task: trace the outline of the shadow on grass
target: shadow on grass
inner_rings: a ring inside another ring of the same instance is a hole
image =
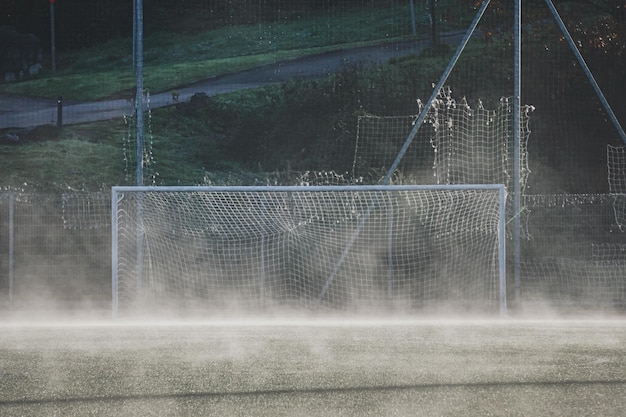
[[[331,395],[336,394],[378,392],[411,391],[435,391],[453,389],[466,389],[470,390],[479,389],[524,388],[541,388],[560,387],[565,388],[599,386],[626,386],[626,378],[617,380],[573,380],[551,381],[532,381],[520,382],[516,381],[498,382],[413,384],[401,385],[344,387],[326,388],[281,389],[269,390],[221,392],[200,392],[161,394],[138,394],[84,397],[34,399],[4,400],[0,401],[0,408],[11,406],[24,406],[54,404],[70,404],[108,402],[141,401],[171,399],[191,399],[239,397],[272,396],[293,395],[324,394]]]

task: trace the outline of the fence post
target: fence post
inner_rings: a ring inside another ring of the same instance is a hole
[[[14,288],[14,194],[12,191],[9,195],[9,211],[8,215],[9,229],[8,271],[8,286],[9,284],[8,292],[9,308],[13,308]]]
[[[63,125],[63,103],[62,98],[60,95],[57,99],[57,127],[61,128]]]

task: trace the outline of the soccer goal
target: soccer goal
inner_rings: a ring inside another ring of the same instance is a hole
[[[228,312],[231,306],[248,313],[282,308],[325,309],[333,311],[424,311],[460,309],[484,312],[506,310],[505,249],[505,186],[488,185],[359,186],[177,187],[112,187],[112,291],[114,313],[144,308],[160,310]]]

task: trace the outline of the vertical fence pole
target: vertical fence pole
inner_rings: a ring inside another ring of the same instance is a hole
[[[57,127],[62,129],[63,125],[63,103],[62,98],[60,95],[57,99]]]
[[[415,13],[414,0],[410,0],[410,11],[411,17],[412,33],[415,38],[417,35],[417,31],[416,18]]]
[[[8,262],[8,284],[9,286],[8,291],[8,295],[9,307],[12,308],[14,301],[14,202],[15,200],[14,193],[10,193],[9,196],[9,239]]]
[[[56,40],[55,31],[56,33],[55,24],[55,0],[49,0],[50,6],[50,28],[51,34],[50,32],[51,38],[51,69],[54,75],[56,71]]]
[[[143,9],[142,0],[136,0],[136,18],[137,22],[136,27],[136,86],[136,97],[135,102],[136,110],[136,159],[136,186],[143,186],[143,119],[144,103],[143,70]]]
[[[436,14],[436,5],[435,7],[436,0],[428,0],[429,15],[430,21],[430,29],[433,46],[438,46],[439,42],[438,31],[437,27]]]
[[[260,303],[262,310],[265,306],[265,301],[266,271],[266,265],[265,261],[266,251],[266,238],[265,225],[263,224],[260,228],[262,232],[260,244],[260,250],[261,254],[260,259],[260,287],[259,289]],[[262,217],[261,222],[265,223],[266,207],[266,202],[265,195],[261,193],[260,197]]]
[[[136,164],[136,174],[137,186],[143,186],[143,123],[144,101],[143,72],[143,5],[142,0],[136,0],[136,62],[136,79],[137,83],[136,100],[136,131],[137,135]],[[137,202],[137,225],[138,225],[136,241],[137,257],[136,269],[137,289],[138,295],[141,296],[143,284],[143,239],[144,241],[142,206],[143,194],[139,194]]]
[[[503,184],[499,189],[499,209],[500,218],[499,225],[500,223],[499,232],[499,254],[498,259],[499,265],[499,298],[500,316],[506,316],[507,312],[507,285],[506,262],[506,199],[507,201],[506,189]]]
[[[137,37],[137,0],[133,0],[133,11],[132,34],[132,69],[134,73],[136,71],[137,53],[136,55]]]
[[[513,194],[513,229],[514,285],[515,291],[514,298],[516,303],[520,303],[521,291],[520,264],[521,260],[521,196],[521,175],[520,171],[521,167],[520,133],[521,85],[521,6],[522,0],[516,0],[514,29],[515,33],[514,58],[514,86],[513,127]]]
[[[393,256],[393,210],[393,205],[391,199],[387,197],[387,257],[387,266],[386,264],[387,272],[387,291],[388,299],[390,306],[392,306],[393,300],[394,269]]]
[[[118,198],[116,189],[113,187],[111,195],[111,243],[112,245],[111,250],[112,284],[112,314],[113,318],[117,317],[119,304],[118,297],[119,292],[118,291],[118,242],[119,238],[118,233],[118,207],[117,209]]]

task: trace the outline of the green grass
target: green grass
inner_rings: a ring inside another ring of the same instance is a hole
[[[136,84],[136,75],[126,67],[124,70],[116,69],[100,70],[93,72],[82,71],[74,73],[70,72],[53,77],[44,77],[2,87],[4,91],[9,93],[50,98],[63,97],[67,100],[91,101],[109,97],[122,96],[131,94]],[[309,50],[305,51],[284,51],[230,58],[224,58],[196,61],[186,61],[175,63],[157,63],[146,66],[144,74],[144,86],[152,92],[163,91],[199,80],[213,77],[221,74],[255,67],[270,62],[302,56],[319,50]]]
[[[3,162],[0,171],[3,186],[15,188],[39,189],[48,191],[74,189],[96,190],[107,189],[112,185],[124,183],[124,157],[122,147],[125,132],[123,124],[118,121],[110,121],[69,127],[55,137],[47,137],[43,140],[36,140],[23,144],[5,144],[0,147],[0,158]]]
[[[303,117],[313,116],[312,122],[321,134],[344,135],[333,139],[339,142],[347,135],[353,140],[351,129],[337,129],[335,125],[356,123],[355,112],[362,112],[351,88],[338,86],[334,80],[317,81],[314,87],[299,82],[288,88],[274,87],[219,96],[216,107],[195,115],[185,115],[175,107],[152,111],[152,125],[145,131],[154,155],[154,163],[149,170],[159,185],[184,185],[201,184],[214,177],[207,172],[275,171],[291,166],[297,170],[303,167],[289,154],[294,146],[282,146],[285,137],[295,138],[291,126]],[[324,51],[403,38],[411,31],[407,5],[386,8],[350,9],[341,13],[309,16],[305,19],[226,27],[192,33],[154,32],[146,38],[144,85],[153,93],[216,75]],[[19,144],[0,144],[0,176],[4,187],[25,187],[44,190],[71,189],[98,190],[134,182],[134,150],[125,148],[132,147],[134,131],[129,132],[123,120],[111,120],[84,125],[68,126],[52,135],[38,133]],[[55,98],[61,95],[66,100],[92,100],[108,97],[131,97],[136,81],[131,64],[130,39],[114,39],[91,48],[66,53],[56,75],[46,74],[24,82],[0,85],[0,92]],[[419,62],[402,60],[368,74],[358,76],[363,89],[378,88],[381,82],[390,86],[379,91],[388,93],[389,109],[393,111],[395,96],[409,92],[406,82],[428,85],[444,67],[447,58],[441,56]],[[244,160],[239,149],[245,149],[251,156],[258,155],[246,141],[256,137],[260,145],[270,137],[278,137],[276,156],[256,161]],[[427,30],[426,15],[422,14],[418,26],[421,34]],[[304,160],[309,166],[315,165],[315,159]],[[339,101],[350,104],[336,107]],[[302,137],[300,141],[317,139]]]
[[[145,86],[153,92],[166,90],[201,79],[277,61],[325,51],[411,37],[408,5],[363,10],[356,8],[341,13],[317,15],[291,21],[269,22],[253,25],[228,26],[193,34],[156,32],[146,36],[144,58]],[[47,71],[37,78],[19,83],[0,85],[0,92],[54,98],[61,96],[69,100],[95,100],[133,89],[136,81],[132,68],[132,43],[130,38],[120,38],[86,49],[66,53],[58,70],[54,75]],[[422,13],[419,17],[419,36],[426,36],[428,31],[426,15]],[[441,30],[450,29],[449,25]]]
[[[291,154],[298,144],[311,141],[310,149],[315,150],[318,135],[324,136],[323,141],[332,139],[336,143],[353,140],[357,113],[363,113],[359,108],[359,94],[388,96],[371,99],[379,104],[388,103],[388,111],[394,111],[397,96],[412,95],[414,82],[425,89],[446,64],[447,56],[441,55],[419,60],[415,57],[394,60],[391,64],[367,71],[348,71],[339,82],[331,78],[310,83],[301,81],[285,85],[242,91],[214,97],[208,102],[190,106],[182,105],[153,110],[146,121],[145,140],[153,152],[154,162],[145,174],[154,176],[157,185],[202,185],[210,178],[216,178],[208,172],[254,172],[283,170],[289,167],[300,171],[316,164],[316,159],[301,160]],[[101,190],[113,185],[134,184],[134,150],[135,132],[133,126],[127,126],[121,118],[82,125],[68,125],[59,132],[34,132],[22,143],[0,145],[0,158],[5,161],[0,167],[1,183],[7,187],[25,187],[47,191],[72,189]],[[294,125],[302,127],[305,121],[310,127],[306,136],[293,134]],[[265,148],[267,140],[278,147],[275,152]],[[358,87],[342,86],[344,82],[358,82]],[[391,87],[378,89],[382,82]],[[257,150],[258,145],[264,147],[262,153]],[[404,101],[415,102],[412,96]],[[336,156],[346,155],[342,150]],[[338,130],[335,126],[347,126]]]
[[[0,415],[5,416],[173,416],[219,416],[242,415],[269,416],[483,416],[487,415],[532,416],[622,416],[626,379],[626,328],[623,321],[475,321],[373,322],[353,320],[334,323],[330,321],[245,323],[225,321],[153,325],[129,324],[120,319],[119,325],[79,323],[48,326],[32,320],[25,327],[1,326],[0,351]]]

